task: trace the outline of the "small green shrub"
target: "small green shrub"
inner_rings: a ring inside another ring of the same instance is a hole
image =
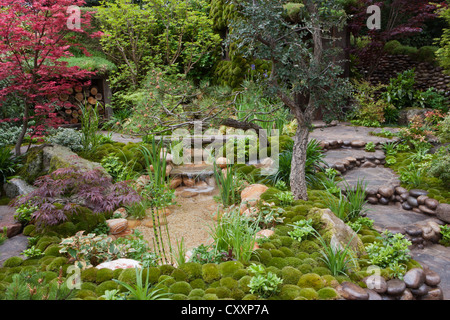
[[[283,280],[276,275],[269,271],[266,271],[263,266],[259,265],[252,264],[249,268],[249,272],[253,275],[248,285],[252,294],[256,294],[263,298],[269,297],[279,292],[281,283],[282,284]]]
[[[365,247],[371,263],[382,268],[388,268],[395,269],[411,260],[410,250],[408,248],[412,243],[404,237],[401,233],[394,234],[387,230],[382,233],[380,241],[372,243]],[[405,267],[403,271],[407,271]]]

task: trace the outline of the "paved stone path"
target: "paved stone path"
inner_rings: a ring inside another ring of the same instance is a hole
[[[373,132],[380,133],[382,129],[380,128],[373,128],[353,126],[343,123],[337,124],[339,125],[315,129],[314,131],[310,133],[310,137],[320,141],[324,141],[339,140],[347,141],[362,140],[367,142],[380,143],[391,141],[395,140],[371,135],[368,133]],[[390,128],[388,129],[384,129],[394,133],[399,130],[395,128]]]
[[[398,228],[429,220],[431,217],[425,214],[404,210],[398,205],[372,205],[368,205],[369,211],[367,216],[374,221],[374,226],[380,231],[387,229],[394,231]],[[450,300],[450,270],[448,267],[450,264],[450,248],[437,244],[426,246],[423,249],[415,248],[411,250],[412,257],[421,264],[426,265],[441,276],[441,281],[440,286],[443,292],[444,300]],[[332,127],[316,129],[309,136],[320,141],[343,140],[360,140],[368,142],[381,143],[392,140],[375,136],[369,134],[370,130],[378,132],[382,129],[355,127],[340,124]],[[355,185],[358,179],[364,179],[368,184],[367,188],[376,188],[387,185],[396,186],[401,184],[398,177],[392,170],[381,165],[371,168],[356,167],[351,170],[344,172],[343,176],[350,185]],[[340,149],[327,150],[325,160],[330,165],[331,165],[349,156],[354,158],[365,156],[370,153],[363,149]],[[378,150],[371,154],[376,157],[383,151]],[[389,129],[390,131],[395,132],[395,129]]]

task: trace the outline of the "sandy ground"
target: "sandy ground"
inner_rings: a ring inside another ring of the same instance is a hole
[[[211,195],[204,195],[200,194],[190,198],[183,198],[180,194],[182,189],[176,191],[176,200],[177,204],[169,207],[171,212],[166,218],[168,223],[157,228],[156,231],[162,233],[164,245],[166,252],[170,251],[170,245],[172,248],[173,254],[177,255],[178,249],[177,244],[183,240],[186,251],[192,249],[202,244],[208,245],[214,242],[210,236],[211,230],[214,224],[213,215],[217,210],[218,204],[212,197],[217,194],[217,189]],[[155,234],[154,229],[142,225],[135,228],[140,231],[148,242],[151,248],[154,248]],[[167,238],[167,230],[169,236]]]

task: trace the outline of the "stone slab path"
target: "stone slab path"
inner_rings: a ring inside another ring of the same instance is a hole
[[[367,216],[374,221],[374,226],[380,231],[387,229],[394,232],[410,225],[423,223],[433,218],[428,215],[402,209],[400,205],[372,205],[368,205],[369,211]],[[445,300],[450,300],[450,248],[437,244],[428,245],[423,248],[412,247],[411,252],[413,259],[426,266],[440,275],[441,279],[440,287],[442,289]],[[337,140],[350,141],[359,140],[367,142],[372,142],[376,144],[395,140],[369,135],[369,131],[380,132],[381,128],[373,128],[355,127],[342,124],[337,124],[339,125],[317,129],[310,133],[310,139],[314,138],[320,141],[330,141]],[[358,179],[364,179],[368,184],[367,188],[378,189],[378,187],[387,185],[396,186],[401,185],[398,177],[391,169],[386,168],[382,165],[371,167],[356,167],[343,173],[343,178],[351,185],[355,185]],[[351,149],[339,148],[326,151],[325,160],[330,166],[338,162],[347,157],[365,157],[370,153],[363,149]],[[375,158],[383,153],[378,149],[375,153],[371,153]],[[389,131],[396,132],[398,129],[388,128]]]
[[[346,123],[337,124],[339,125],[315,129],[314,131],[310,133],[310,139],[314,138],[315,139],[320,141],[324,141],[339,140],[348,141],[361,140],[366,142],[381,143],[395,140],[376,136],[369,134],[371,132],[380,133],[382,129],[380,128],[370,128],[366,127],[352,126]],[[388,129],[384,129],[394,133],[399,130],[395,128],[390,128]]]
[[[378,166],[374,168],[356,168],[343,174],[343,177],[347,182],[350,186],[356,186],[358,180],[363,181],[367,184],[367,189],[373,189],[378,190],[379,187],[384,186],[399,186],[400,182],[396,174],[389,168],[385,168],[382,166]]]

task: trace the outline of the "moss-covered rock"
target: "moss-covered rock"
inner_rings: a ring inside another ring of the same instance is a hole
[[[238,280],[238,287],[245,293],[249,293],[250,291],[250,289],[249,284],[252,278],[251,276],[247,275],[248,276],[243,276],[242,278]]]
[[[325,282],[323,278],[319,275],[314,273],[306,273],[308,274],[303,274],[300,278],[297,284],[299,287],[306,288],[313,288],[314,290],[318,290],[324,287],[325,287]]]
[[[188,296],[192,289],[191,285],[188,282],[184,281],[178,281],[170,286],[169,288],[169,292],[173,294],[182,294]]]
[[[224,277],[233,276],[234,273],[238,270],[244,267],[242,263],[238,261],[227,261],[219,264],[219,268],[220,274]]]
[[[220,280],[220,286],[222,286],[226,287],[230,289],[232,289],[238,286],[238,281],[235,279],[231,277],[225,277],[221,279]]]
[[[287,263],[285,259],[281,257],[273,257],[269,262],[267,265],[268,266],[272,266],[277,268],[280,269],[285,268],[283,267],[287,266]]]
[[[80,289],[76,294],[76,298],[80,298],[84,300],[88,298],[97,298],[97,295],[94,291],[85,289]]]
[[[159,278],[161,275],[161,273],[158,267],[149,267],[144,269],[143,268],[142,276],[142,280],[145,281],[148,279],[149,283],[153,284],[157,283]]]
[[[320,289],[317,291],[318,297],[320,300],[326,300],[335,299],[339,297],[339,295],[334,288],[329,287],[325,287],[321,289]]]
[[[199,279],[195,279],[191,281],[190,282],[192,288],[195,289],[206,289],[206,284],[204,280],[200,278]]]
[[[81,275],[81,279],[82,281],[91,282],[96,282],[97,273],[99,269],[98,269],[94,267],[92,267],[82,270]],[[133,269],[132,271],[134,271]]]
[[[268,249],[262,248],[257,248],[252,254],[250,260],[254,261],[258,261],[264,264],[266,264],[272,259],[272,255]]]
[[[175,269],[175,267],[169,264],[165,264],[160,266],[159,267],[160,271],[162,275],[171,275],[171,274]]]
[[[68,259],[65,257],[56,257],[56,258],[52,260],[52,261],[48,266],[47,264],[46,270],[49,271],[59,272],[60,269],[62,269],[63,265],[67,263]]]
[[[301,288],[299,286],[291,284],[283,284],[280,291],[279,295],[282,300],[292,300],[296,298],[296,297],[300,295]]]
[[[286,284],[290,284],[297,285],[300,279],[303,274],[297,269],[293,267],[289,266],[285,266],[281,271],[281,278],[283,279],[283,283]]]
[[[238,280],[244,276],[248,274],[248,270],[243,268],[242,268],[238,270],[232,275],[233,279]]]
[[[5,260],[3,264],[3,267],[7,267],[10,268],[20,266],[23,262],[24,261],[21,257],[15,256],[14,256]]]
[[[209,263],[207,264],[202,265],[202,276],[203,280],[207,283],[211,283],[220,279],[221,278],[221,274],[218,264]]]
[[[96,283],[100,283],[114,279],[113,278],[113,274],[114,274],[113,270],[106,268],[101,268],[103,269],[99,269],[96,274]]]
[[[89,290],[95,292],[97,287],[98,286],[94,283],[90,282],[82,282],[80,286],[80,289],[85,290]]]
[[[172,277],[164,274],[159,277],[158,282],[159,284],[163,284],[168,287],[169,287],[177,281]]]
[[[52,256],[56,257],[61,255],[61,253],[59,252],[62,247],[62,246],[56,243],[52,243],[54,244],[51,244],[45,249],[44,254],[46,256]]]
[[[229,288],[221,286],[220,286],[216,288],[215,293],[218,297],[219,299],[230,298],[231,296],[231,290]]]
[[[173,300],[188,300],[188,296],[184,294],[173,294],[169,297]]]
[[[315,267],[312,269],[312,273],[315,273],[321,275],[319,276],[327,275],[331,275],[331,271],[329,269],[325,267],[322,267],[318,266],[320,267]]]
[[[288,266],[294,267],[297,268],[301,265],[303,264],[303,260],[300,259],[296,257],[286,257],[285,260]]]
[[[320,297],[319,296],[316,290],[312,289],[314,288],[302,288],[299,293],[299,296],[306,298],[306,300],[316,300]]]
[[[188,278],[187,274],[182,270],[178,268],[177,268],[172,271],[171,276],[177,281],[186,281]]]
[[[118,289],[118,285],[115,281],[111,280],[106,280],[98,285],[95,290],[96,294],[100,297],[100,296],[104,295],[105,291],[109,291]]]
[[[269,250],[273,258],[274,257],[279,257],[284,258],[285,256],[284,252],[278,249],[272,249],[270,250]]]
[[[185,272],[187,276],[187,281],[191,281],[195,279],[203,277],[202,276],[202,265],[199,263],[192,262],[188,262],[188,263],[181,264],[178,268],[179,268]]]
[[[218,296],[216,294],[212,293],[205,293],[203,297],[204,300],[219,300]]]
[[[54,236],[49,236],[45,235],[41,237],[40,237],[38,241],[35,246],[35,247],[43,252],[47,249],[46,248],[52,244],[59,244],[61,240],[61,238]]]
[[[196,297],[203,297],[205,293],[206,292],[202,289],[196,288],[197,289],[192,289],[188,296],[189,298]]]
[[[22,230],[23,235],[28,236],[33,236],[34,232],[36,228],[37,227],[33,224],[28,224],[28,225],[24,227],[23,232]]]

